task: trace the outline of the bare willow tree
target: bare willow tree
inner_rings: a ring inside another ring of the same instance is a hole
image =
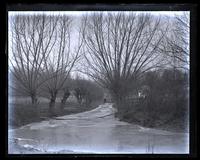
[[[55,40],[52,38],[55,32],[55,28],[58,21],[52,17],[54,16],[38,15],[17,15],[9,17],[11,33],[10,32],[11,38],[10,45],[11,51],[9,54],[9,67],[10,71],[13,75],[20,85],[21,90],[23,90],[27,95],[31,97],[32,103],[34,105],[37,101],[38,88],[42,85],[44,81],[40,81],[41,72],[44,66],[44,60],[48,58],[50,54],[55,43]]]
[[[85,45],[84,51],[86,60],[88,65],[88,69],[84,71],[98,82],[108,89],[117,103],[122,102],[129,93],[134,87],[134,82],[147,71],[160,67],[163,61],[162,57],[159,52],[158,47],[163,39],[167,30],[161,29],[161,21],[159,17],[156,17],[149,14],[142,14],[124,13],[121,12],[117,13],[95,13],[91,15],[84,18],[83,22],[86,26],[85,32],[83,34]]]
[[[161,51],[167,55],[170,62],[170,65],[177,69],[182,69],[186,71],[190,70],[189,69],[189,32],[190,28],[189,17],[189,13],[184,11],[182,15],[175,15],[175,17],[171,18],[172,20],[171,26],[169,31],[168,36],[165,37],[165,40],[162,46],[161,47]]]
[[[58,21],[55,34],[53,38],[56,42],[54,45],[52,53],[44,62],[44,67],[45,69],[43,73],[44,78],[48,77],[50,77],[46,79],[49,79],[44,85],[50,97],[50,101],[49,105],[50,113],[53,113],[58,92],[62,89],[71,71],[75,64],[79,59],[80,55],[79,55],[81,48],[82,43],[83,43],[79,37],[78,42],[76,46],[73,47],[76,49],[72,49],[71,42],[71,25],[72,21],[71,17],[64,15],[60,15],[55,17],[59,20]]]

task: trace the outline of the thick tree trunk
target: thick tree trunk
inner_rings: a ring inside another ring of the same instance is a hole
[[[116,116],[120,118],[121,119],[123,119],[123,117],[126,113],[126,109],[125,106],[126,108],[125,104],[126,106],[125,99],[125,94],[122,93],[118,91],[119,92],[114,92],[112,95],[113,98],[115,102],[115,104],[117,111]]]
[[[70,95],[70,93],[71,92],[67,91],[66,92],[65,91],[62,99],[61,102],[61,110],[63,110],[65,106],[67,100]]]
[[[34,93],[32,94],[31,95],[31,102],[32,106],[35,110],[38,116],[39,114],[38,101],[37,97],[35,93]]]
[[[33,105],[37,104],[37,99],[36,94],[31,94],[31,102]]]
[[[50,101],[49,106],[49,112],[50,116],[54,116],[55,114],[55,105],[57,93],[56,91],[54,92],[52,92]]]
[[[67,100],[70,95],[70,92],[68,91],[66,91],[63,96],[62,101],[61,99],[61,103],[65,105]]]
[[[50,116],[54,116],[55,104],[55,98],[51,98],[49,105],[49,110]]]

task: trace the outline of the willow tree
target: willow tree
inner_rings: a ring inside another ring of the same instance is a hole
[[[45,82],[44,87],[48,93],[49,95],[50,101],[49,105],[50,113],[53,114],[57,95],[59,91],[63,88],[66,82],[66,81],[69,77],[71,71],[77,61],[79,60],[81,47],[83,42],[79,36],[77,44],[73,48],[72,50],[71,41],[71,40],[72,18],[68,16],[64,15],[59,15],[59,16],[54,17],[58,19],[57,23],[56,30],[54,37],[53,37],[56,42],[53,48],[52,53],[49,57],[45,59],[44,64],[44,72],[42,73],[44,78],[49,80]]]
[[[86,16],[83,21],[85,28],[83,34],[85,46],[84,48],[85,58],[87,62],[87,69],[83,72],[85,72],[98,82],[108,89],[117,103],[118,104],[124,101],[126,97],[133,89],[137,87],[135,83],[139,77],[149,70],[155,69],[160,67],[163,61],[162,57],[159,52],[158,47],[165,36],[166,30],[164,26],[161,22],[160,18],[149,14],[137,14],[124,12],[112,13],[107,12],[105,13],[96,13]]]
[[[37,103],[37,98],[38,90],[45,80],[40,81],[41,74],[40,74],[44,67],[44,62],[49,56],[56,41],[52,38],[55,33],[55,28],[57,24],[57,19],[53,18],[53,16],[42,15],[36,14],[32,15],[17,15],[9,16],[10,31],[9,34],[11,40],[9,43],[9,67],[10,71],[20,86],[21,90],[23,90],[27,95],[31,97],[32,103],[33,104]]]

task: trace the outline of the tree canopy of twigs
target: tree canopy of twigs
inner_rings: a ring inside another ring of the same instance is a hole
[[[84,51],[86,60],[88,65],[86,70],[87,74],[91,76],[95,80],[110,90],[113,95],[119,100],[129,92],[127,91],[131,88],[131,84],[134,83],[134,79],[136,79],[149,70],[157,68],[161,66],[162,58],[158,49],[158,47],[163,39],[167,30],[168,29],[161,29],[161,21],[159,17],[155,17],[149,14],[144,14],[122,13],[120,12],[115,14],[111,13],[95,13],[90,16],[85,17],[84,21],[86,26],[83,34],[85,45]]]
[[[10,70],[23,87],[23,88],[32,99],[32,102],[35,103],[38,90],[41,86],[46,89],[50,96],[49,97],[54,104],[57,93],[63,86],[68,76],[75,64],[78,60],[80,56],[79,55],[83,41],[82,42],[79,37],[77,46],[72,49],[71,44],[71,28],[72,18],[68,16],[64,15],[54,15],[36,14],[32,15],[16,15],[11,17],[12,37],[12,45],[11,43],[12,53],[10,59],[11,65]]]
[[[41,74],[40,74],[44,67],[44,62],[49,56],[55,43],[52,38],[54,34],[57,21],[51,16],[41,15],[15,15],[10,18],[12,31],[11,34],[11,48],[12,52],[9,57],[10,63],[10,70],[14,76],[21,85],[23,89],[32,99],[32,103],[36,103],[37,99],[36,97],[38,88],[42,85],[43,81],[39,81]]]
[[[171,28],[168,33],[166,37],[165,35],[165,40],[161,48],[161,51],[167,55],[170,62],[170,65],[178,69],[182,69],[186,71],[189,71],[189,32],[190,28],[189,17],[189,13],[187,12],[185,12],[181,15],[175,15],[175,17],[171,20],[173,20],[171,24]]]
[[[72,25],[71,27],[72,22],[72,18],[68,16],[64,15],[57,17],[57,25],[55,34],[53,38],[54,38],[55,42],[52,54],[44,61],[44,71],[46,71],[42,73],[45,79],[49,76],[48,81],[46,81],[44,85],[48,92],[50,96],[50,107],[55,105],[55,102],[57,94],[63,87],[72,69],[77,61],[79,60],[80,56],[80,52],[82,44],[83,43],[79,37],[79,39],[77,45],[76,47],[75,45],[75,49],[72,49],[71,44],[71,31]]]

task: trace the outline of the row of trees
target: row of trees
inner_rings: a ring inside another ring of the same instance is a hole
[[[75,82],[75,84],[74,93],[77,99],[79,104],[82,105],[90,105],[92,101],[97,100],[102,100],[103,96],[103,91],[101,87],[94,83],[94,82],[82,79],[77,79]]]
[[[65,81],[65,82],[63,86],[60,90],[58,90],[55,100],[55,102],[58,102],[60,107],[61,111],[66,107],[66,103],[70,95],[72,99],[76,98],[78,104],[82,107],[88,107],[94,102],[98,102],[103,100],[103,89],[97,84],[93,81],[82,78],[78,76],[75,78],[71,78],[70,74]],[[20,87],[20,83],[11,72],[9,76],[11,80],[11,85],[10,85],[12,92],[12,96],[22,96],[26,97],[28,96],[26,92]],[[54,108],[52,108],[51,103],[51,92],[46,88],[45,83],[49,82],[45,82],[37,91],[37,98],[41,97],[49,99],[49,108],[50,113],[54,114]],[[34,105],[32,100],[32,105],[37,107],[40,101],[41,100],[37,100]]]
[[[81,23],[79,28],[73,32],[78,32],[76,39],[76,44],[71,45],[73,25],[73,18],[65,15],[19,15],[11,17],[11,26],[12,30],[11,34],[12,44],[11,42],[12,53],[10,59],[11,71],[20,84],[20,87],[31,97],[33,105],[37,102],[38,89],[42,86],[47,90],[50,95],[50,108],[55,107],[55,100],[59,90],[64,89],[64,96],[62,102],[65,102],[69,93],[69,89],[65,85],[70,73],[74,68],[76,64],[81,64],[79,71],[86,74],[92,78],[104,88],[108,89],[117,106],[119,111],[123,107],[127,97],[137,88],[137,82],[144,76],[146,72],[163,68],[181,68],[185,70],[189,70],[189,29],[188,14],[184,13],[182,17],[178,16],[165,18],[148,14],[120,12],[114,13],[104,12],[106,13],[92,13],[81,17]],[[89,85],[83,80],[78,80],[75,94],[80,104],[83,104],[83,97],[90,97],[88,91],[83,91],[81,87]],[[90,98],[84,98],[87,103],[91,102]]]
[[[70,73],[75,64],[78,60],[80,56],[79,54],[82,43],[80,39],[75,49],[71,50],[71,26],[72,20],[70,17],[62,15],[18,15],[11,17],[10,23],[12,41],[11,46],[12,50],[12,54],[10,54],[10,70],[16,79],[19,83],[22,90],[26,92],[29,97],[30,95],[33,104],[37,104],[37,97],[39,88],[43,87],[47,90],[50,95],[50,105],[49,103],[50,110],[55,107],[55,102],[58,91],[62,88]]]

